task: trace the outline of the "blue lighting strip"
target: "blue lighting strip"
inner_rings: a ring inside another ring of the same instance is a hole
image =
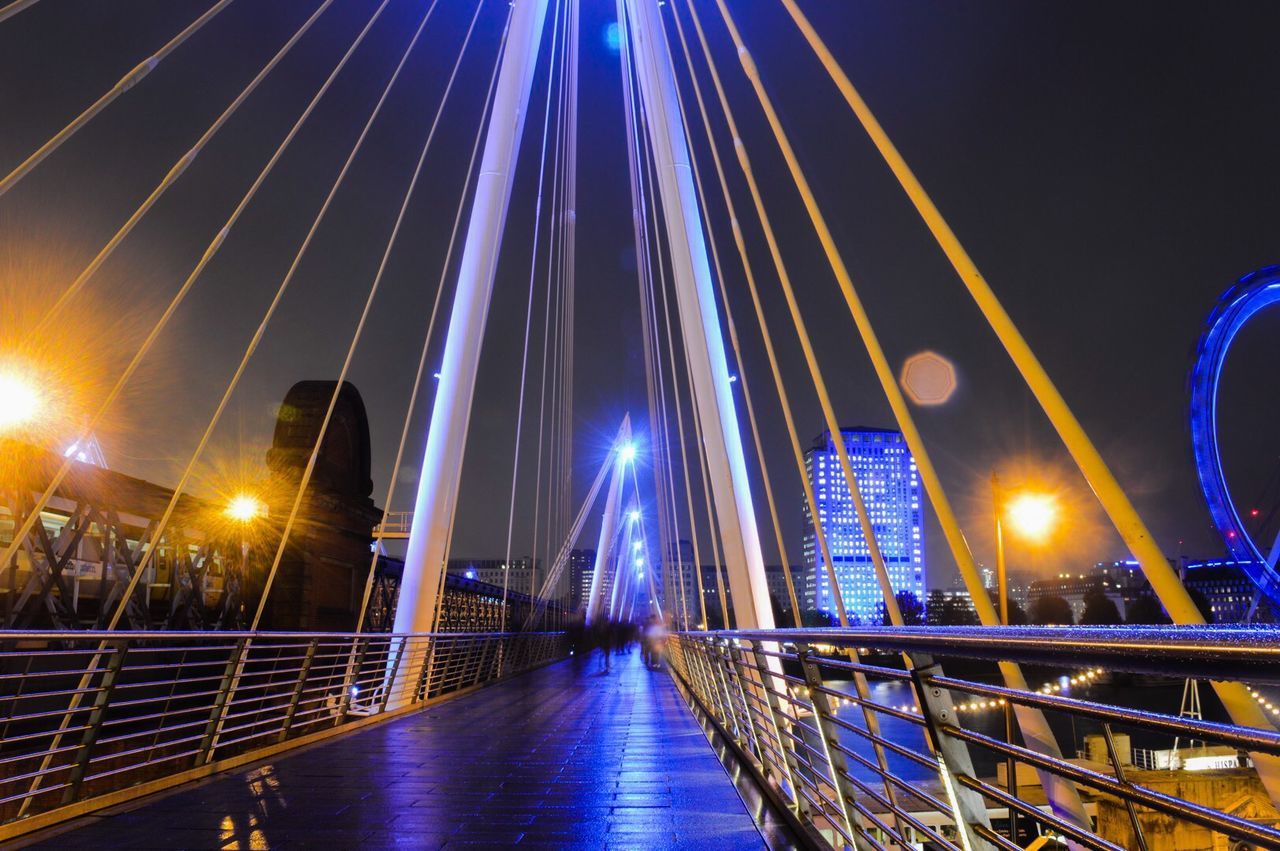
[[[1213,521],[1220,532],[1228,550],[1254,582],[1271,601],[1280,603],[1280,575],[1249,534],[1230,494],[1223,470],[1217,434],[1217,397],[1222,368],[1234,338],[1255,314],[1280,302],[1280,266],[1268,266],[1243,277],[1220,298],[1197,345],[1195,362],[1190,375],[1190,422],[1192,446],[1198,476]]]

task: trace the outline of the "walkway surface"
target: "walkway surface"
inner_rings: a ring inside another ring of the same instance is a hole
[[[408,716],[262,763],[253,768],[223,775],[89,819],[85,825],[33,846],[63,851],[92,848],[425,848],[486,847],[688,849],[764,848],[766,844],[715,753],[678,694],[669,674],[646,671],[636,653],[620,658],[609,676],[596,675],[596,657],[580,672],[565,661]]]

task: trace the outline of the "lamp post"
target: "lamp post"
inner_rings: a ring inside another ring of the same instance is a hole
[[[1003,488],[997,474],[993,471],[991,476],[996,556],[996,575],[999,621],[1002,626],[1010,625],[1007,564],[1005,555],[1004,532],[1007,518],[1010,529],[1026,539],[1037,541],[1044,540],[1052,530],[1057,518],[1057,506],[1053,497],[1046,494],[1022,491],[1010,496]],[[1016,763],[1010,756],[1006,761],[1007,786],[1010,796],[1017,796]],[[1012,703],[1006,701],[1004,707],[1006,742],[1013,745],[1014,715]],[[1010,841],[1018,842],[1016,812],[1010,807],[1008,813]]]
[[[243,590],[248,577],[249,526],[267,515],[267,505],[256,496],[247,492],[240,492],[231,498],[224,509],[224,514],[239,528],[241,557],[236,591],[238,597]],[[228,574],[224,587],[223,610],[219,626],[226,626],[229,619],[233,619],[237,628],[241,628],[241,620],[232,608],[239,608],[240,600],[231,598],[232,590],[228,586],[232,577]]]

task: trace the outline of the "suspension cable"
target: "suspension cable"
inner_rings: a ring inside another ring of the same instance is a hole
[[[113,86],[57,133],[0,180],[0,197],[4,194],[48,156],[121,95],[136,85],[153,70],[172,52],[230,4],[233,0],[219,0],[207,10],[153,54],[141,62],[126,74]],[[17,0],[0,10],[0,23],[33,4],[37,0]]]
[[[894,627],[903,625],[902,616],[880,547],[851,460],[831,399],[795,296],[789,273],[782,258],[770,221],[765,211],[748,157],[716,73],[717,91],[734,139],[735,150],[752,197],[807,366],[818,397],[831,442],[837,453],[880,588],[887,616]],[[704,54],[709,66],[714,64],[714,58],[703,40]],[[702,34],[696,13],[690,5],[692,18]]]
[[[541,232],[543,191],[545,183],[547,144],[550,133],[551,106],[554,99],[552,89],[548,84],[543,118],[536,200],[535,205],[526,314],[524,328],[511,482],[502,592],[502,632],[506,627],[508,598],[519,466],[530,339],[536,289],[539,236]],[[559,19],[563,4],[557,4],[552,26],[553,38],[548,62],[549,74],[555,73],[557,50],[563,43],[557,41],[556,34],[560,27]],[[548,253],[550,256],[553,228],[548,228]],[[533,583],[534,577],[531,572],[530,597],[536,592]],[[563,95],[563,73],[561,73],[561,94]],[[530,560],[536,560],[536,551]]]
[[[686,629],[689,623],[687,592],[683,577],[683,562],[678,550],[680,537],[675,478],[667,431],[670,419],[667,404],[665,371],[657,350],[661,345],[662,336],[658,324],[658,303],[653,269],[655,263],[661,268],[662,254],[660,249],[650,249],[650,232],[646,213],[650,197],[638,166],[635,165],[638,189],[632,191],[638,200],[633,214],[640,226],[637,246],[645,249],[639,256],[639,266],[643,274],[644,294],[652,328],[651,336],[655,343],[654,370],[657,381],[660,415],[663,425],[664,457],[669,485],[673,527],[677,549],[676,557],[681,577],[678,587]],[[681,443],[681,454],[693,561],[692,567],[698,597],[702,628],[706,628],[705,592],[701,572],[701,555],[692,498],[692,488],[683,441],[684,432],[679,397],[670,320],[665,318],[672,383],[672,401],[676,411],[677,435]],[[624,100],[635,146],[635,163],[641,162],[641,146],[647,142],[640,130],[639,118],[644,112],[644,105],[631,76],[633,65],[629,49],[631,42],[629,35],[620,42],[627,48],[626,69],[627,94]],[[629,32],[630,22],[619,4],[620,25],[625,24],[625,32]],[[665,287],[661,292],[663,300],[662,316],[666,317]],[[656,226],[653,233],[660,234]]]
[[[641,105],[633,84],[630,51],[629,23],[622,5],[623,0],[618,0],[618,23],[621,31],[620,46],[622,54],[624,89],[624,106],[628,123],[628,157],[634,211],[633,215],[639,222],[639,239],[643,241],[646,250],[640,253],[641,264],[639,272],[647,282],[648,291],[655,304],[653,278],[646,211],[648,207],[640,161],[640,154],[643,135],[639,128]],[[690,539],[693,555],[693,571],[698,599],[701,629],[707,628],[708,622],[701,568],[701,552],[695,518],[688,455],[685,444],[682,408],[677,390],[678,376],[675,366],[674,342],[664,287],[660,292],[668,344],[667,349],[673,386],[673,398],[676,417],[676,431],[679,443],[687,514],[689,519]],[[681,553],[676,553],[677,562],[683,564]],[[684,615],[687,623],[688,613],[686,604]],[[682,591],[684,583],[682,574],[680,584]],[[661,265],[661,254],[657,261]]]
[[[384,0],[353,42],[275,152],[208,248],[88,425],[79,440],[83,441],[93,432],[186,294],[222,244],[233,225],[330,85],[363,40],[389,2]],[[212,431],[212,423],[202,438],[152,535],[151,544],[136,567],[107,626],[107,631],[114,630],[123,616],[150,561],[159,547],[160,534],[174,513],[180,496]],[[40,513],[69,471],[73,459],[68,455],[20,529],[16,529],[13,541],[0,559],[0,563],[8,563],[39,517]],[[106,647],[106,642],[101,642],[93,661],[88,667],[72,700],[70,709],[63,719],[42,769],[47,768],[75,710],[80,704],[89,679]],[[237,381],[266,325],[265,318],[232,382]],[[295,38],[299,36],[332,0],[326,0]],[[221,401],[215,417],[220,416],[230,396],[230,387]],[[38,789],[43,779],[42,774],[33,780],[31,791]],[[29,795],[20,809],[24,810],[31,799]],[[281,290],[272,306],[272,310],[282,294]]]
[[[1161,599],[1177,623],[1204,624],[1204,620],[1118,482],[976,266],[927,193],[814,28],[792,0],[780,0],[823,65],[978,306],[1054,426],[1122,538],[1141,563]],[[854,307],[856,296],[850,297],[852,287],[833,244],[827,251],[856,319],[865,313]],[[923,450],[917,453],[922,478],[927,484],[938,479]],[[806,185],[802,193],[818,228],[821,218]],[[761,99],[765,97],[754,67],[747,72]],[[958,525],[949,511],[943,526],[951,540],[950,526],[959,534]],[[736,30],[733,36],[745,63],[749,61]],[[819,231],[825,248],[831,239],[823,223]],[[907,434],[908,440],[921,441],[913,426]],[[905,406],[898,391],[898,402],[891,395],[890,404]],[[993,610],[989,620],[998,623]],[[974,567],[973,576],[980,580]]]
[[[30,333],[30,337],[35,338],[45,331],[70,300],[75,297],[90,279],[147,213],[192,164],[213,137],[227,122],[334,1],[324,0],[314,12],[219,115],[182,157],[178,159],[162,179],[102,248],[36,324]],[[383,6],[379,8],[362,35],[381,13]]]
[[[549,563],[548,571],[552,570],[552,542],[556,537],[553,532],[552,515],[554,511],[556,435],[554,424],[556,413],[554,409],[555,378],[552,374],[552,409],[550,413],[551,426],[548,430],[547,379],[549,368],[554,372],[552,362],[556,355],[552,347],[553,333],[552,328],[553,304],[557,312],[560,294],[555,287],[557,263],[559,259],[555,230],[560,212],[558,204],[561,190],[560,175],[564,144],[563,121],[565,80],[563,74],[558,81],[560,95],[557,101],[557,132],[553,151],[551,223],[548,233],[548,260],[546,272],[546,295],[540,365],[538,430],[535,466],[535,496],[533,532],[531,546],[532,557],[536,559],[541,537],[545,562]],[[542,537],[543,483],[542,477],[544,454],[546,458],[547,479],[545,508],[547,513],[546,534]],[[550,588],[544,580],[543,589],[550,593]],[[536,256],[536,235],[535,231],[535,260]]]
[[[712,231],[711,217],[695,150],[690,139],[689,146],[690,162],[698,199],[706,229],[714,268],[739,377],[757,458],[794,621],[796,628],[803,626],[800,608],[785,544],[746,372],[735,322],[725,283],[716,240]],[[715,166],[726,192],[726,202],[732,219],[736,221],[723,177],[723,170],[718,151],[714,145],[700,87],[697,82],[687,44],[680,29],[681,43],[687,68],[694,86],[694,91],[707,134]],[[683,126],[691,128],[686,111],[683,97],[677,84],[675,88],[677,104]],[[681,26],[677,10],[673,7],[672,15],[678,30]]]
[[[367,34],[390,0],[383,1],[274,153],[222,228],[215,236],[194,268],[155,323],[127,366],[77,439],[76,443],[83,443],[92,435],[141,363],[200,275],[216,254],[233,226],[322,96]],[[9,563],[37,521],[41,512],[58,489],[75,462],[73,457],[69,456],[64,459],[45,490],[36,501],[32,512],[14,532],[14,537],[0,558],[0,564]],[[277,61],[334,0],[326,0],[269,64]],[[130,594],[136,586],[141,571],[136,571],[129,587]],[[112,620],[114,625],[119,619],[118,613]]]
[[[651,288],[647,288],[647,235],[643,213],[640,208],[641,194],[633,187],[632,229],[637,265],[637,276],[647,395],[654,466],[655,489],[657,493],[658,517],[664,565],[674,552],[679,563],[679,537],[678,514],[675,508],[673,483],[671,477],[669,442],[667,438],[663,392],[659,391],[661,376],[661,362],[656,348],[658,334]],[[619,58],[624,87],[623,102],[627,128],[633,125],[631,76],[629,46],[624,31],[619,40]],[[625,13],[620,2],[617,9],[620,28],[625,26]],[[629,165],[634,178],[634,168],[631,158],[631,141],[629,137],[628,142]],[[668,508],[668,490],[671,504]],[[687,624],[687,608],[684,616]]]
[[[24,10],[34,5],[39,0],[15,0],[0,9],[0,23]]]
[[[847,628],[849,624],[848,613],[834,568],[829,542],[810,478],[806,473],[803,455],[770,335],[759,298],[758,290],[715,139],[678,11],[673,8],[673,14],[683,53],[696,97],[702,122],[732,227],[735,243],[750,291],[757,320],[769,359],[776,390],[782,406],[797,472],[803,488],[840,623]],[[789,286],[764,208],[749,169],[744,167],[757,215],[766,234],[781,279]],[[864,705],[869,692],[865,675],[858,670],[853,677],[866,728],[874,735],[880,734],[879,718]],[[708,64],[726,120],[742,158],[745,154],[716,70],[707,50]],[[889,770],[887,756],[883,747],[875,741],[873,753],[882,772]],[[700,197],[704,197],[700,176],[691,145],[691,165]],[[886,779],[883,789],[887,801],[894,802],[897,793]],[[847,654],[851,662],[858,663],[859,653],[850,647]],[[731,317],[730,305],[722,288],[726,317]],[[802,625],[802,616],[796,610],[792,616],[798,626]],[[788,570],[786,576],[793,602],[795,598]],[[729,323],[736,350],[736,336],[731,318]],[[677,98],[683,118],[684,108],[677,88]],[[705,51],[707,45],[699,27],[698,33]],[[899,831],[903,831],[903,825],[895,818]]]
[[[256,630],[265,611],[271,590],[320,453],[324,438],[364,329],[390,256],[394,248],[413,187],[412,183],[404,200],[356,326],[318,434],[304,470],[269,571],[250,630]],[[326,215],[335,196],[343,184],[351,166],[359,154],[388,97],[439,2],[432,0],[369,116],[300,247],[282,285],[282,291],[296,270]],[[480,12],[478,4],[425,142],[423,156],[431,144]],[[415,170],[415,181],[421,165],[421,160]]]

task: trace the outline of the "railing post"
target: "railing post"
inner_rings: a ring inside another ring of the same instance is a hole
[[[218,734],[221,729],[226,710],[230,704],[235,684],[239,677],[248,645],[248,638],[239,638],[235,644],[228,658],[215,700],[207,722],[204,734],[199,746],[194,764],[196,768],[210,762]]]
[[[844,775],[848,773],[847,762],[842,752],[835,746],[839,740],[835,727],[830,720],[832,714],[829,696],[820,690],[824,685],[818,665],[813,661],[811,650],[805,645],[797,645],[797,657],[800,662],[810,701],[814,711],[814,720],[831,776],[831,780],[848,835],[859,849],[867,848],[860,820],[856,824],[852,804],[855,800],[854,791]],[[821,781],[815,774],[815,784]]]
[[[277,742],[284,742],[290,729],[304,689],[306,680],[317,650],[319,637],[310,640],[284,719],[282,722],[281,729],[277,737]]]
[[[727,726],[729,724],[732,735],[741,742],[743,738],[739,729],[739,720],[734,709],[727,681],[726,672],[727,665],[718,648],[713,640],[712,645],[715,654],[711,664],[719,693],[718,699],[723,698],[722,711],[722,719]]]
[[[767,764],[764,750],[756,731],[755,716],[752,711],[752,704],[748,698],[746,684],[747,678],[746,674],[747,670],[742,658],[742,651],[736,640],[730,639],[728,646],[728,655],[734,669],[737,688],[746,716],[746,722],[751,745],[762,767],[767,771]],[[748,743],[742,742],[744,748]]]
[[[123,663],[128,647],[127,641],[117,641],[104,673],[101,686],[87,720],[87,727],[82,736],[81,742],[74,757],[74,765],[69,776],[69,786],[65,789],[62,801],[64,805],[72,803],[78,797],[93,747],[100,735],[103,716]]]
[[[985,802],[979,793],[958,783],[956,778],[962,776],[977,779],[966,743],[947,734],[942,727],[957,723],[959,719],[948,690],[927,683],[928,678],[942,674],[942,668],[926,654],[912,652],[909,656],[912,667],[911,674],[930,740],[939,763],[939,772],[955,817],[955,825],[962,848],[966,851],[986,850],[992,847],[976,833],[973,826],[991,827]]]
[[[753,645],[752,657],[761,682],[761,688],[768,706],[770,719],[781,751],[786,778],[791,788],[796,816],[805,822],[810,822],[811,816],[808,801],[801,792],[796,776],[799,770],[798,760],[795,754],[795,744],[783,733],[780,715],[784,714],[776,694],[772,688],[773,675],[764,657],[756,651]],[[762,757],[767,777],[769,771],[767,762]],[[785,689],[785,680],[782,685]]]
[[[340,700],[339,709],[335,716],[334,727],[338,726],[346,720],[354,695],[353,690],[358,690],[358,684],[361,670],[370,642],[369,638],[359,639],[353,644],[354,658],[349,664],[348,674],[344,678]]]
[[[1119,782],[1126,786],[1130,785],[1126,778],[1114,741],[1110,723],[1103,723],[1102,727],[1109,756],[1116,777]],[[1125,800],[1126,808],[1133,827],[1137,851],[1148,851],[1148,847],[1135,805],[1132,799],[1126,795]],[[1016,842],[1016,836],[1009,837]]]
[[[394,656],[394,663],[388,672],[378,713],[381,714],[386,712],[397,675],[410,638],[406,637],[399,643]]]

